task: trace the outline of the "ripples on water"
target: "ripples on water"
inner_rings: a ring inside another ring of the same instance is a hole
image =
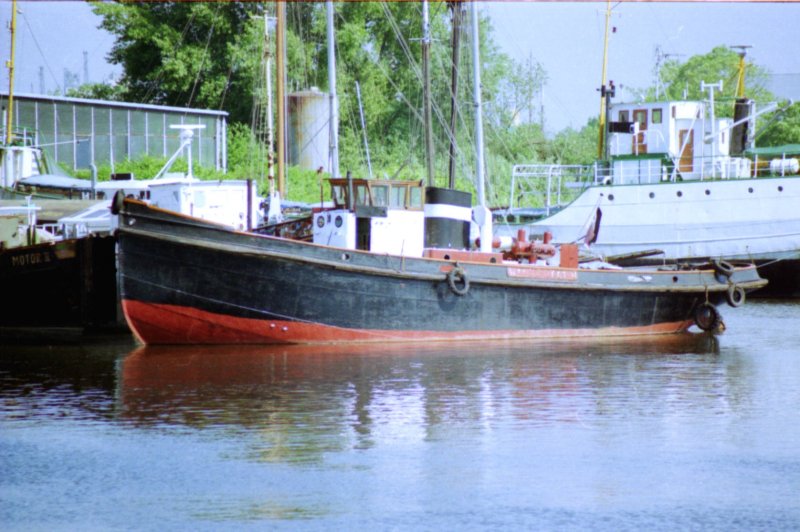
[[[751,303],[726,313],[729,330],[719,338],[695,334],[626,341],[375,346],[138,348],[128,343],[64,347],[4,347],[0,363],[0,525],[3,529],[324,528],[393,529],[491,528],[694,529],[800,528],[800,395],[797,384],[800,374],[800,305],[791,303]]]

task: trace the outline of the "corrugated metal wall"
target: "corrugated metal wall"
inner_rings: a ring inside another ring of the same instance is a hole
[[[24,132],[46,151],[50,161],[71,169],[87,168],[90,163],[101,164],[139,158],[146,155],[157,157],[170,157],[180,144],[178,131],[169,127],[175,124],[203,124],[206,128],[196,132],[193,144],[193,159],[197,164],[225,171],[227,166],[226,140],[227,116],[225,112],[112,102],[43,96],[14,95],[14,126],[17,132]],[[0,102],[4,115],[7,108],[8,94],[0,94]]]

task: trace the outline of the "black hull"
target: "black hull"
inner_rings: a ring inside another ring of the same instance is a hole
[[[119,233],[123,307],[131,328],[144,343],[291,343],[519,338],[669,333],[688,329],[695,308],[707,298],[714,304],[724,300],[727,284],[716,280],[713,272],[648,272],[642,275],[616,271],[585,271],[515,265],[461,264],[469,285],[459,277],[448,283],[448,274],[456,265],[449,261],[380,255],[228,231],[198,221],[149,208],[137,202],[125,202]],[[752,268],[738,273],[743,286],[759,282]]]
[[[783,260],[781,261],[766,261],[762,263],[756,262],[760,276],[768,280],[768,285],[754,293],[754,296],[762,297],[781,298],[800,298],[800,260]]]
[[[2,287],[4,304],[0,308],[0,340],[67,340],[80,337],[83,331],[112,329],[119,326],[115,254],[115,239],[111,237],[87,237],[82,238],[15,248],[0,251],[0,283]]]

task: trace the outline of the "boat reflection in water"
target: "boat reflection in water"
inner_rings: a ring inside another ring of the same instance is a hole
[[[504,426],[563,423],[598,424],[607,416],[643,415],[668,416],[678,410],[734,409],[747,380],[736,357],[720,361],[716,337],[703,334],[680,334],[634,341],[580,342],[529,342],[441,344],[392,344],[385,346],[152,346],[135,349],[122,363],[118,419],[138,426],[160,428],[183,425],[198,429],[229,426],[262,433],[254,457],[259,460],[301,462],[318,460],[323,452],[370,447],[379,441],[409,438],[415,441],[430,439],[453,427]]]

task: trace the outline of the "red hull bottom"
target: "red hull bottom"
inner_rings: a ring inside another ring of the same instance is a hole
[[[138,339],[145,344],[300,344],[438,341],[533,339],[577,337],[598,337],[631,336],[680,333],[685,331],[693,324],[690,320],[635,327],[611,327],[591,329],[494,330],[476,331],[421,331],[348,329],[314,323],[243,318],[207,312],[187,307],[123,300],[122,305],[128,324]]]

